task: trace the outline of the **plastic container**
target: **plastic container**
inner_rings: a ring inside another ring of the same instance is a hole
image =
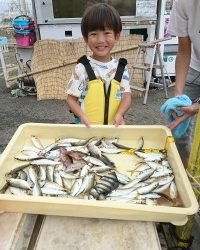
[[[25,15],[20,15],[22,16],[18,16],[14,18],[13,22],[13,26],[19,27],[23,28],[24,27],[28,27],[31,23],[31,25],[35,23],[33,22],[35,21],[31,20],[31,18]]]
[[[144,136],[144,148],[155,148],[162,149],[167,146],[168,159],[173,170],[178,191],[181,199],[183,203],[183,207],[156,206],[132,204],[126,204],[118,202],[75,199],[69,199],[54,197],[47,197],[19,196],[4,194],[0,194],[0,210],[11,212],[52,215],[100,218],[127,220],[154,221],[161,222],[169,222],[178,225],[184,225],[187,221],[188,215],[195,214],[198,210],[198,204],[190,183],[180,158],[174,142],[166,139],[171,135],[170,130],[164,126],[120,126],[118,129],[110,125],[106,126],[98,125],[93,126],[89,129],[82,125],[41,124],[31,123],[27,123],[19,127],[10,141],[0,158],[0,189],[5,183],[5,174],[22,163],[13,158],[22,150],[23,146],[31,145],[31,135],[37,136],[45,146],[55,141],[56,138],[67,137],[90,138],[94,136],[103,137],[120,137],[120,144],[136,147],[139,137]],[[131,164],[131,158],[125,158],[128,160],[119,159],[117,164],[121,171],[124,171],[128,164]]]
[[[24,30],[18,29],[14,29],[14,33],[16,34],[27,35],[33,32],[33,30]]]
[[[15,34],[16,44],[18,46],[25,47],[32,46],[36,40],[36,37],[35,32],[32,32],[32,33],[25,35],[19,34]]]
[[[19,30],[22,31],[26,30],[24,31],[29,30],[31,31],[35,29],[34,23],[33,25],[31,24],[27,25],[29,26],[22,26],[24,27],[20,26],[16,26],[14,24],[13,26],[15,30],[13,31],[17,33]]]

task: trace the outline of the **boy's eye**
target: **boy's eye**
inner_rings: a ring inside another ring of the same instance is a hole
[[[109,35],[114,33],[111,32],[113,31],[105,31],[105,34]]]
[[[90,31],[89,36],[94,36],[98,33],[94,32],[91,32]]]

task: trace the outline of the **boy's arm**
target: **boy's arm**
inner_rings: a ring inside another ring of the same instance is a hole
[[[66,101],[69,108],[76,116],[78,116],[81,122],[81,123],[86,125],[86,127],[90,127],[90,123],[88,119],[77,102],[78,98],[74,96],[70,95],[67,95],[67,97]]]
[[[131,104],[131,93],[129,92],[125,92],[121,94],[123,95],[122,96],[119,108],[118,109],[113,121],[113,126],[114,124],[117,128],[117,126],[125,124],[124,119],[123,117],[128,110]]]

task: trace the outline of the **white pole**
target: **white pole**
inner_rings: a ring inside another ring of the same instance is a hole
[[[27,15],[26,2],[25,0],[18,0],[19,2],[21,13],[21,14],[26,15]]]

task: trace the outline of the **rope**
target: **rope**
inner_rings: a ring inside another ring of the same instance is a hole
[[[195,179],[200,179],[200,176],[192,176],[186,168],[186,172],[189,178],[192,179],[193,183],[192,181],[191,184],[197,193],[200,195],[200,191],[196,190],[200,188],[200,182]]]

